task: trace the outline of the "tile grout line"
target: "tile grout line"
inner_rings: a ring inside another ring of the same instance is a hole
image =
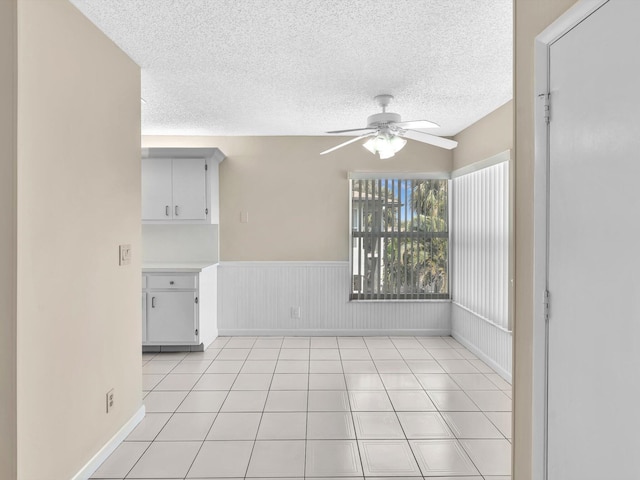
[[[347,402],[349,407],[349,415],[351,419],[351,422],[353,429],[356,447],[358,452],[359,459],[362,472],[362,478],[366,477],[365,476],[365,472],[364,465],[362,458],[362,454],[360,450],[360,445],[358,439],[357,431],[354,418],[351,398],[350,391],[346,382],[346,376],[345,378],[345,394],[347,398]],[[344,373],[344,368],[342,356],[342,351],[338,341],[338,349],[341,360],[340,359],[343,371]],[[367,351],[368,353],[368,349],[364,340],[365,339],[361,337]]]
[[[198,379],[191,388],[180,403],[176,406],[173,412],[165,412],[171,414],[163,426],[158,432],[154,438],[132,466],[124,477],[124,479],[127,479],[135,467],[146,453],[151,447],[155,443],[156,439],[162,431],[171,420],[188,395],[193,391],[193,388],[204,374],[204,371]],[[211,360],[211,364],[219,354],[220,352],[217,353],[215,357]],[[148,412],[151,413],[165,413],[163,412]],[[167,377],[170,372],[165,375],[163,379]],[[150,393],[154,391],[155,387],[149,392]],[[157,357],[157,353],[154,357]],[[187,470],[187,475],[189,471]],[[185,475],[184,479],[186,477],[186,473]],[[178,364],[180,363],[182,362],[178,362]],[[199,448],[198,454],[200,450]],[[214,421],[215,423],[215,416]],[[217,418],[217,413],[216,416]],[[194,459],[195,461],[195,456]]]
[[[231,386],[230,386],[224,399],[220,405],[220,407],[217,412],[212,423],[204,437],[200,446],[189,466],[183,479],[186,480],[195,462],[203,448],[207,438],[221,411],[220,411],[224,405],[231,392]],[[223,346],[215,357],[210,365],[210,367],[213,363],[226,347],[233,337],[230,337],[228,341]],[[236,376],[233,383],[235,383],[236,379],[245,363],[246,363],[246,358]],[[206,369],[205,371],[194,385],[195,386],[206,373]],[[177,410],[181,406],[184,401],[175,409]],[[193,387],[189,392],[190,394],[193,390]]]
[[[157,439],[163,430],[175,415],[177,413],[190,413],[177,411],[187,398],[194,390],[195,385],[201,380],[211,366],[218,358],[220,354],[234,338],[243,338],[241,337],[230,337],[220,350],[210,361],[207,368],[201,373],[187,394],[173,410],[173,412],[169,412],[169,417],[161,427],[125,476],[127,479],[131,472],[154,443],[162,443],[163,441]],[[342,378],[344,382],[344,391],[347,398],[348,408],[348,412],[351,417],[351,424],[354,431],[354,435],[362,470],[362,475],[353,478],[361,478],[365,476],[364,471],[364,462],[360,448],[360,439],[357,433],[355,426],[354,412],[351,400],[351,393],[359,391],[349,389],[346,380],[346,375],[344,365],[345,360],[342,355],[343,351],[338,342],[338,337],[329,337],[335,338],[339,358]],[[396,418],[404,435],[404,439],[408,444],[414,459],[420,470],[421,468],[414,451],[411,447],[404,427],[399,417],[399,413],[392,401],[389,392],[390,390],[382,379],[380,371],[376,362],[371,353],[376,349],[375,345],[370,345],[364,339],[368,337],[355,337],[360,339],[364,344],[364,349],[359,348],[356,350],[366,350],[374,367],[376,375],[381,383]],[[462,445],[461,440],[505,440],[511,443],[493,421],[487,415],[488,410],[486,413],[474,400],[469,397],[465,388],[453,379],[450,373],[445,370],[444,372],[460,389],[472,402],[479,409],[477,413],[481,413],[483,418],[487,420],[500,434],[502,438],[484,438],[486,437],[461,438],[454,432],[454,438],[456,442],[462,449],[468,459],[474,466],[479,473],[479,470],[470,455],[468,450]],[[306,473],[306,464],[308,451],[309,415],[310,395],[312,391],[310,387],[311,376],[312,348],[311,343],[312,337],[307,337],[308,343],[308,351],[306,361],[307,369],[306,390],[305,433],[305,444],[303,470],[303,478],[307,478]],[[252,344],[239,369],[235,375],[233,382],[228,388],[224,399],[214,417],[213,421],[201,443],[200,447],[187,471],[186,476],[188,474],[201,451],[207,438],[213,427],[222,407],[227,400],[242,371],[246,366],[252,351],[256,348],[257,339],[261,337],[255,337]],[[287,337],[283,337],[281,342],[273,372],[267,390],[267,397],[261,411],[261,415],[249,458],[245,472],[244,478],[248,479],[247,475],[248,471],[258,439],[258,435],[266,412],[266,404],[273,385],[279,360],[294,360],[294,358],[290,359],[280,359],[286,338]],[[409,372],[414,379],[420,385],[421,389],[401,389],[397,391],[422,391],[431,399],[429,393],[420,380],[418,380],[417,375],[412,368],[408,366],[407,360],[412,360],[404,357],[401,350],[404,349],[411,349],[410,345],[406,347],[401,347],[395,343],[391,337],[375,337],[376,339],[383,338],[391,342],[391,348],[399,354],[403,363],[409,368]],[[154,392],[162,392],[162,390],[155,390],[156,386],[174,372],[179,365],[189,361],[188,353],[172,367],[154,387],[149,393]],[[478,371],[473,374],[480,374],[498,388],[498,390],[478,390],[481,391],[498,391],[505,394],[491,379],[487,377],[487,373],[483,372],[474,365],[470,364]],[[424,344],[420,343],[417,337],[405,337],[411,338],[420,344],[420,349],[429,354],[431,353]],[[437,413],[444,419],[443,412],[434,401],[432,402]],[[154,360],[158,360],[159,354],[156,353],[153,357],[145,362],[145,365]],[[465,347],[459,349],[447,342],[448,345],[447,349],[461,350]],[[432,356],[433,360],[443,369],[442,365],[436,358]],[[392,372],[386,375],[398,375],[399,373]],[[332,347],[319,347],[315,350],[320,350],[323,348],[334,348]],[[328,390],[343,391],[340,389],[332,388]],[[496,409],[495,413],[509,413],[497,410]],[[446,410],[446,413],[453,413],[458,412]],[[443,339],[446,343],[446,338],[442,337],[433,337]],[[314,360],[321,361],[327,359],[321,358]],[[445,420],[445,423],[450,430],[451,428]],[[281,439],[272,439],[275,440],[289,440],[285,438]],[[471,363],[465,356],[464,360]],[[228,350],[234,350],[230,346]],[[176,376],[182,373],[175,373]],[[236,347],[240,349],[246,347]],[[317,374],[325,373],[321,371]],[[162,412],[152,412],[155,413],[164,413]],[[209,359],[200,359],[204,361]],[[339,441],[344,439],[335,439]],[[382,358],[378,360],[386,360]]]
[[[255,446],[258,440],[258,436],[264,415],[266,407],[269,397],[271,391],[271,387],[277,366],[282,350],[284,343],[284,337],[278,352],[278,357],[274,366],[274,371],[272,374],[264,404],[260,413],[260,418],[251,450],[243,478],[246,479],[248,474],[249,469],[255,448]],[[254,347],[252,346],[247,358],[251,355],[251,351]]]
[[[409,443],[409,439],[395,407],[388,392],[387,386],[382,379],[375,362],[374,360],[374,365],[381,379],[384,389],[386,395],[392,407],[395,417],[399,424],[405,440],[415,462],[418,467],[418,469],[423,476],[425,475],[413,449]],[[389,338],[394,348],[398,353],[401,357],[403,361],[420,386],[422,386],[413,372],[404,359],[401,353],[391,338]]]
[[[311,369],[311,338],[309,338],[309,344],[308,367],[307,381],[306,400],[305,425],[304,451],[303,470],[302,475],[303,479],[307,479],[307,467],[306,469],[307,461],[308,437],[308,426],[309,404],[310,389]]]

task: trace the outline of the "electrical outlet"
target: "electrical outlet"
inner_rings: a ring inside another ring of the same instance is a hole
[[[294,306],[296,307],[291,307],[291,318],[294,319],[300,319],[301,317],[301,308],[298,306]]]
[[[119,265],[121,266],[130,264],[131,260],[131,245],[127,244],[124,244],[119,246]]]
[[[106,413],[110,413],[110,412],[114,407],[114,389],[112,389],[106,393]]]

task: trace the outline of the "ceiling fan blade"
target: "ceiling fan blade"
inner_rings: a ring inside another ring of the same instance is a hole
[[[423,132],[408,129],[401,131],[400,136],[432,145],[450,150],[456,148],[459,142],[453,140],[433,135]]]
[[[355,132],[368,130],[369,131],[375,130],[375,128],[374,128],[366,127],[368,128],[350,129],[345,130],[331,131],[326,132],[324,133],[331,134],[337,134]]]
[[[366,134],[355,137],[334,147],[331,148],[320,153],[320,155],[323,155],[334,151],[345,146],[355,142],[363,138],[374,135],[376,133],[366,133]]]
[[[441,126],[431,121],[425,120],[415,120],[413,121],[409,121],[396,123],[397,126],[404,129],[416,129],[437,128]]]

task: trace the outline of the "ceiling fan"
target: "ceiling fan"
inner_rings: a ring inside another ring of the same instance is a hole
[[[382,112],[369,116],[367,120],[367,127],[363,128],[331,131],[325,133],[332,134],[347,134],[357,132],[365,132],[354,138],[322,152],[321,155],[327,154],[364,138],[372,137],[362,145],[372,153],[379,155],[380,159],[392,158],[406,143],[407,138],[447,149],[454,149],[457,145],[456,141],[423,132],[415,129],[436,128],[440,126],[433,122],[425,120],[419,120],[402,122],[399,114],[387,112],[386,108],[394,97],[388,94],[382,94],[373,98],[382,109]]]

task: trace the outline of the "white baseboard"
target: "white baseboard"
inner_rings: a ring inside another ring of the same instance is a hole
[[[87,480],[124,440],[140,422],[145,417],[145,407],[143,404],[136,412],[120,429],[85,465],[71,480]]]
[[[489,366],[498,374],[509,383],[512,384],[512,374],[506,370],[491,358],[484,353],[474,345],[470,342],[456,333],[457,332],[452,332],[452,337]]]
[[[450,336],[452,331],[444,329],[219,329],[219,336]]]

